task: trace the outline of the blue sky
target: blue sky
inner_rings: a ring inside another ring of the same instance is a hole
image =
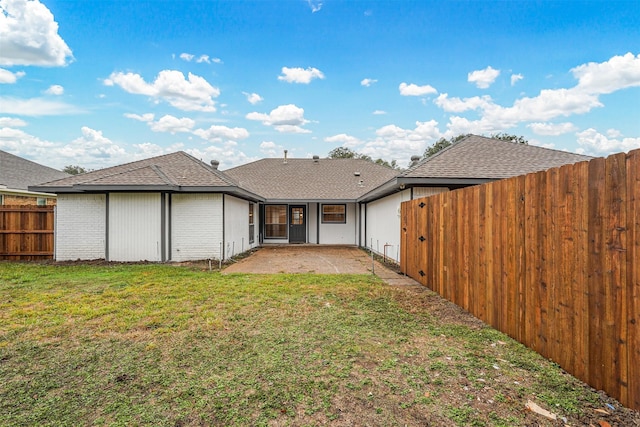
[[[640,4],[636,1],[496,1],[350,1],[328,0],[230,1],[150,1],[0,0],[0,149],[55,168],[73,165],[96,169],[182,149],[205,161],[218,158],[223,169],[260,158],[280,156],[286,148],[292,157],[324,156],[339,145],[406,166],[411,156],[422,152],[440,138],[470,133],[489,135],[498,131],[524,136],[532,144],[598,156],[640,148]]]

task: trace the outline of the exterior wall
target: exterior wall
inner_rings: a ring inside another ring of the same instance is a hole
[[[420,198],[429,196],[449,191],[449,187],[413,187],[413,200]]]
[[[57,261],[105,259],[106,212],[106,197],[102,194],[66,194],[58,196],[58,201],[56,209],[55,236],[55,246],[54,257]]]
[[[220,247],[223,237],[223,225],[222,194],[172,194],[171,199],[171,260],[179,262],[191,260],[214,259],[220,259]]]
[[[308,203],[307,208],[307,243],[318,243],[318,220],[319,222],[318,213],[318,203]]]
[[[4,194],[0,193],[0,200],[2,201],[0,204],[4,205],[27,206],[38,206],[38,199],[45,199],[45,206],[56,206],[56,197],[46,197],[24,196],[20,196],[12,194]]]
[[[109,261],[153,261],[157,262],[162,260],[161,198],[159,193],[110,193],[109,198],[109,242],[108,257]]]
[[[356,205],[355,203],[346,203],[346,224],[324,223],[323,224],[321,218],[320,219],[320,244],[330,244],[355,245],[358,243],[356,237],[357,224]],[[322,209],[321,207],[320,218],[322,215]]]
[[[366,238],[362,245],[367,247],[380,255],[385,256],[385,245],[387,245],[386,250],[386,256],[398,263],[400,262],[400,207],[402,202],[445,192],[450,190],[446,187],[415,187],[412,189],[407,189],[378,200],[368,203],[366,213]]]
[[[386,244],[386,256],[399,263],[400,241],[400,206],[402,201],[407,201],[411,199],[411,190],[407,189],[393,194],[381,199],[368,203],[366,210],[366,228],[367,232],[365,240],[362,244],[380,255],[384,255]]]
[[[259,245],[257,236],[254,236],[254,243],[249,245],[249,201],[244,200],[228,195],[224,195],[224,223],[225,234],[224,238],[225,242],[224,255],[224,259],[226,259],[255,247]],[[259,228],[258,223],[257,204],[255,208],[254,225],[254,234]]]

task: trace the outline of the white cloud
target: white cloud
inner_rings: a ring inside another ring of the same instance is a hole
[[[7,117],[0,117],[0,127],[23,127],[27,126],[27,122],[23,120],[15,118]]]
[[[549,123],[535,122],[527,125],[535,134],[539,135],[556,136],[573,132],[577,131],[578,129],[574,124],[569,122],[561,123]]]
[[[435,104],[447,112],[455,112],[457,113],[469,110],[474,110],[486,108],[492,104],[491,97],[487,95],[480,97],[476,96],[474,97],[461,99],[457,97],[449,98],[447,93],[442,93],[434,101]]]
[[[354,147],[362,144],[362,141],[357,138],[353,136],[342,133],[340,134],[325,138],[324,141],[333,144],[338,144],[345,147]]]
[[[250,135],[246,129],[237,127],[233,128],[217,125],[213,125],[207,129],[197,129],[192,133],[210,142],[218,142],[223,140],[232,141],[236,141],[248,138]]]
[[[142,115],[140,115],[129,113],[125,113],[124,115],[125,117],[139,121],[145,122],[149,122],[153,121],[154,117],[154,113],[146,113]]]
[[[243,93],[246,97],[248,102],[253,105],[255,105],[263,101],[264,100],[259,94],[255,93],[251,93],[243,92]]]
[[[597,156],[603,156],[614,153],[621,152],[625,152],[640,148],[640,137],[632,138],[610,138],[600,133],[592,128],[587,129],[587,130],[577,133],[577,142],[583,149],[586,154]]]
[[[304,118],[304,109],[300,108],[293,104],[289,104],[285,105],[279,106],[268,114],[253,112],[246,115],[246,119],[260,121],[267,126],[273,126],[278,131],[282,133],[310,133],[310,131],[301,127],[301,126],[310,122]]]
[[[153,83],[147,83],[139,74],[118,72],[110,75],[104,82],[106,86],[118,85],[128,93],[144,95],[164,100],[174,107],[184,111],[197,111],[212,112],[216,111],[214,98],[219,96],[221,90],[212,86],[202,77],[189,73],[187,80],[180,70],[162,70]]]
[[[185,61],[190,62],[194,59],[195,56],[193,54],[185,53],[181,53],[179,56],[179,58]]]
[[[260,145],[260,151],[265,157],[274,158],[282,156],[284,150],[284,146],[275,143],[271,141],[263,141]]]
[[[374,79],[366,78],[359,83],[363,86],[368,87],[377,82],[379,80]]]
[[[386,111],[380,110],[374,110],[372,114],[375,115],[385,115],[387,114]]]
[[[32,159],[35,161],[42,159],[39,163],[46,165],[51,165],[51,157],[55,154],[50,151],[55,144],[51,142],[42,140],[35,136],[29,134],[20,129],[16,129],[11,127],[0,127],[0,149],[12,153],[21,157]]]
[[[53,101],[43,98],[21,99],[9,97],[0,97],[0,113],[28,116],[41,116],[64,115],[84,113],[84,111],[72,105],[57,101]]]
[[[323,5],[323,3],[319,1],[311,0],[306,0],[313,14],[321,10]]]
[[[608,94],[625,88],[640,86],[640,53],[635,57],[632,53],[628,53],[622,56],[614,56],[607,61],[602,63],[596,63],[592,62],[575,67],[571,71],[578,80],[578,84],[576,89],[593,94]]]
[[[14,73],[8,70],[0,68],[0,84],[12,84],[16,83],[19,78],[23,77],[26,73],[21,71]]]
[[[59,85],[51,85],[45,92],[46,94],[59,96],[63,94],[64,94],[64,90],[63,86]]]
[[[224,169],[258,160],[258,158],[248,156],[243,152],[237,149],[236,143],[232,142],[228,142],[220,145],[209,145],[204,150],[196,149],[186,149],[185,151],[195,157],[201,159],[206,163],[208,163],[214,159],[220,161],[220,169]]]
[[[195,121],[192,119],[184,117],[183,118],[179,118],[169,115],[165,115],[157,121],[152,121],[148,122],[150,129],[154,132],[167,132],[173,134],[177,132],[190,132],[195,125]]]
[[[525,77],[521,74],[512,74],[510,79],[511,83],[511,86],[513,86],[519,81],[523,79]]]
[[[202,55],[196,59],[196,62],[199,63],[206,63],[210,64],[211,62],[209,55],[204,54]]]
[[[18,0],[0,0],[0,65],[6,65],[65,66],[72,57],[72,52],[65,42],[58,33],[58,25],[55,21],[53,15],[48,8],[37,0],[32,1]]]
[[[487,68],[482,70],[478,70],[468,73],[468,82],[475,83],[478,88],[484,89],[489,87],[496,79],[500,74],[500,70],[493,69],[490,65]]]
[[[409,84],[404,82],[399,85],[399,91],[402,96],[422,96],[430,94],[436,94],[438,90],[429,85],[419,86],[413,83]]]
[[[323,73],[319,70],[315,68],[310,67],[306,69],[300,68],[294,68],[282,67],[282,75],[278,76],[278,80],[285,81],[289,83],[295,83],[308,84],[314,79],[324,79],[325,77]]]

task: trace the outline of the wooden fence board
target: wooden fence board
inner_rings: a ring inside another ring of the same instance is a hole
[[[53,259],[54,210],[52,206],[41,207],[33,206],[0,206],[0,260],[30,260]]]
[[[640,377],[640,189],[640,150],[635,150],[627,155],[627,206],[628,210],[627,221],[628,236],[627,245],[627,276],[628,292],[627,296],[628,318],[627,326],[628,330],[627,348],[628,358],[628,398],[629,406],[640,410],[640,380],[636,380]]]
[[[640,410],[640,149],[627,154],[621,154],[515,178],[441,194],[423,199],[424,209],[411,202],[403,203],[402,210],[423,210],[419,221],[411,221],[412,213],[402,213],[403,223],[407,224],[403,239],[413,243],[421,234],[427,240],[423,246],[403,242],[403,271],[486,322],[560,364],[565,369],[597,389],[602,389],[631,408]]]

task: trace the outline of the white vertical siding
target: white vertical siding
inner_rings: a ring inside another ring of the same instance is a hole
[[[220,259],[220,246],[223,237],[222,210],[222,194],[212,194],[173,194],[171,204],[171,260],[179,262],[191,260],[214,259]]]
[[[400,208],[401,202],[411,200],[411,191],[408,189],[401,192],[393,194],[378,200],[368,203],[366,211],[366,227],[367,233],[364,245],[380,255],[385,254],[385,245],[387,245],[386,250],[387,257],[399,262],[400,228]]]
[[[57,199],[55,233],[55,258],[57,261],[105,259],[106,216],[106,196],[99,194],[60,194]]]
[[[346,224],[324,223],[323,224],[321,218],[320,219],[320,244],[330,244],[353,245],[357,244],[356,237],[357,224],[356,217],[356,207],[355,203],[346,203]],[[322,206],[319,213],[322,218]]]
[[[319,221],[317,213],[318,203],[309,203],[307,207],[307,223],[308,229],[307,242],[312,243],[318,243],[318,238],[317,234],[318,226],[318,221]]]
[[[414,200],[419,198],[426,197],[437,194],[449,191],[448,187],[413,187],[413,198]]]
[[[110,261],[161,261],[161,198],[159,193],[111,193],[109,197],[109,249],[108,256]]]
[[[259,245],[256,237],[253,244],[249,244],[249,202],[229,195],[224,195],[225,223],[225,246],[224,253],[226,259],[255,247]],[[256,205],[254,216],[255,231],[259,230],[257,206]]]

